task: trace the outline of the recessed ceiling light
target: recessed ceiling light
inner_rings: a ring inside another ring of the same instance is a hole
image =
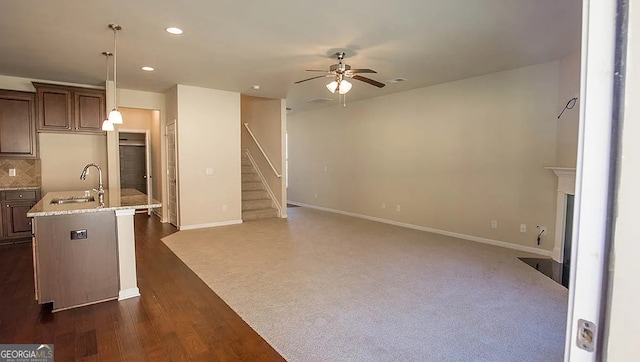
[[[259,85],[254,85],[252,86],[253,90],[258,90],[262,87]]]
[[[142,70],[150,72],[155,70],[154,69],[154,68],[149,66],[145,66],[141,67]]]
[[[175,35],[179,35],[183,33],[183,30],[179,28],[175,27],[169,27],[165,29],[168,32]]]
[[[407,81],[407,79],[403,78],[398,77],[400,78],[395,78],[388,81],[390,83],[397,83]]]

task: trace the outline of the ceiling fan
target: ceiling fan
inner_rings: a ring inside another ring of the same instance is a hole
[[[317,76],[295,82],[294,84],[296,84],[315,79],[326,77],[333,77],[334,79],[331,83],[327,84],[327,88],[333,93],[338,92],[343,95],[347,93],[352,87],[351,83],[346,80],[346,78],[352,78],[372,85],[381,88],[385,86],[385,84],[369,78],[360,75],[357,73],[378,73],[374,70],[370,69],[352,69],[350,65],[343,63],[343,60],[345,56],[345,52],[339,52],[335,53],[338,63],[330,66],[329,71],[323,70],[305,70],[311,72],[322,72],[326,74]]]

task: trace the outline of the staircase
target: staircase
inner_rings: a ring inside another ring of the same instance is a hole
[[[243,151],[241,164],[242,170],[242,217],[243,221],[271,218],[278,217],[278,210],[274,207],[273,202],[270,197],[258,174],[246,154]]]

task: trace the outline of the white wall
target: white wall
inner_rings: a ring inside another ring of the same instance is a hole
[[[557,121],[557,141],[556,166],[574,168],[576,167],[578,142],[579,116],[579,101],[577,101],[572,109],[566,109],[562,115]],[[580,86],[580,66],[581,56],[580,51],[576,51],[560,59],[560,76],[558,105],[557,114],[559,115],[567,104],[570,99],[575,97],[579,98]]]
[[[177,85],[178,154],[179,200],[180,229],[184,229],[211,226],[241,222],[240,110],[240,93],[230,92],[183,85]],[[207,167],[212,169],[212,175],[205,174]]]
[[[105,135],[85,135],[49,133],[40,133],[40,153],[42,176],[42,196],[47,192],[77,190],[90,190],[98,187],[98,171],[92,167],[85,181],[80,180],[80,174],[86,164],[93,163],[100,165],[103,173],[103,182],[105,189],[108,189],[106,139]]]
[[[293,201],[451,232],[510,243],[547,251],[553,248],[555,213],[556,177],[543,167],[556,165],[556,123],[559,86],[559,62],[555,61],[351,103],[347,102],[347,107],[330,107],[288,116],[289,148],[289,199]],[[536,225],[548,226],[547,236],[539,248],[536,244]],[[491,229],[491,219],[498,219],[498,229]],[[527,224],[527,233],[519,233],[520,224]],[[358,83],[353,86],[368,86]]]

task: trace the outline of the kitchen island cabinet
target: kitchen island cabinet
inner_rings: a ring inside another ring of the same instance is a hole
[[[104,204],[100,205],[97,201],[60,203],[51,203],[55,200],[77,200],[85,197],[84,191],[55,192],[48,193],[26,214],[34,219],[33,249],[34,263],[35,297],[40,303],[53,302],[53,312],[114,299],[122,300],[140,295],[137,285],[135,258],[135,239],[133,227],[133,216],[136,209],[145,209],[161,207],[160,203],[155,200],[150,200],[144,195],[126,190],[112,192],[106,191]]]

